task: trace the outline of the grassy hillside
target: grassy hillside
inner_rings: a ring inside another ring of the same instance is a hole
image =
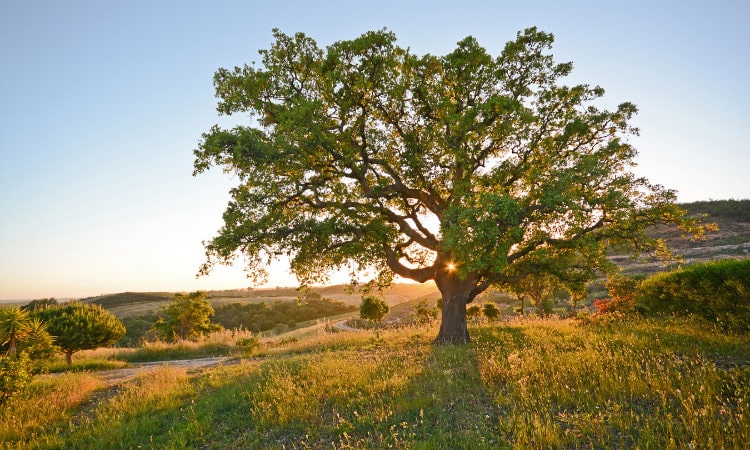
[[[196,372],[166,365],[107,388],[105,374],[86,372],[37,379],[28,391],[0,410],[0,440],[9,448],[393,448],[416,449],[451,448],[744,448],[750,440],[750,354],[746,336],[723,335],[687,320],[589,325],[568,321],[507,322],[471,328],[474,341],[468,346],[436,347],[430,343],[437,330],[424,328],[374,333],[319,333],[269,348],[266,355]]]
[[[679,230],[668,227],[660,227],[652,230],[652,235],[664,239],[670,248],[674,249],[683,259],[685,263],[705,262],[720,259],[745,259],[750,258],[750,200],[717,200],[680,204],[693,217],[698,218],[704,223],[713,223],[719,226],[717,231],[707,233],[705,240],[695,241],[685,237]],[[611,257],[614,262],[623,268],[625,272],[632,275],[643,274],[652,274],[656,272],[666,270],[664,264],[656,259],[645,256],[635,261],[628,255],[616,254]]]

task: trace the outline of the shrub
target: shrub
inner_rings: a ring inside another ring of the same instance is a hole
[[[473,305],[469,307],[468,307],[466,311],[467,320],[468,319],[472,319],[477,317],[481,315],[482,311],[481,307],[477,305]]]
[[[8,348],[7,353],[12,356],[16,355],[18,343],[29,335],[31,330],[30,325],[30,318],[27,311],[15,306],[0,309],[0,345],[4,346],[7,344]]]
[[[21,390],[29,383],[32,378],[32,364],[27,354],[22,351],[13,356],[8,356],[0,357],[0,404],[17,392]]]
[[[593,303],[599,314],[615,313],[614,312],[629,314],[634,312],[638,293],[639,282],[637,279],[623,275],[617,275],[608,279],[605,285],[609,295],[609,299],[596,299]]]
[[[482,309],[483,314],[487,319],[491,321],[497,319],[500,315],[500,311],[494,303],[485,303]]]
[[[696,264],[675,271],[662,273],[653,276],[641,283],[637,304],[646,312],[652,314],[661,314],[696,315],[718,324],[724,331],[750,331],[750,260],[739,261],[733,260],[725,260],[716,262]]]

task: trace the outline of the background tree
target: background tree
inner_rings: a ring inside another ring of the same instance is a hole
[[[390,310],[389,306],[384,299],[376,296],[363,296],[360,306],[360,317],[374,322],[379,323],[384,319]]]
[[[221,329],[220,325],[211,323],[211,318],[215,312],[212,306],[206,298],[206,293],[201,290],[187,294],[181,293],[175,294],[175,298],[165,307],[160,310],[160,318],[154,326],[164,339],[171,340],[176,338],[182,340],[196,340],[209,333]]]
[[[387,31],[368,32],[355,39],[337,42],[324,49],[301,32],[290,36],[274,30],[275,43],[261,53],[261,65],[217,70],[214,79],[220,114],[247,113],[250,124],[227,130],[214,125],[195,149],[195,174],[219,165],[238,179],[217,236],[206,244],[207,259],[200,272],[206,274],[216,263],[231,263],[239,253],[246,257],[250,277],[263,279],[267,262],[275,257],[290,256],[292,270],[303,284],[325,280],[331,269],[347,267],[354,273],[371,268],[385,282],[395,275],[421,282],[434,280],[442,296],[442,318],[437,343],[467,342],[466,306],[487,288],[524,276],[511,268],[524,262],[560,259],[561,253],[602,267],[606,262],[605,248],[616,245],[632,252],[667,252],[662,244],[644,232],[652,224],[670,222],[698,231],[674,203],[675,194],[630,172],[636,152],[626,138],[638,132],[629,123],[637,107],[625,102],[610,112],[595,105],[604,89],[586,84],[567,86],[560,81],[572,71],[572,63],[556,63],[549,53],[554,36],[531,28],[521,32],[494,58],[472,36],[460,41],[454,51],[444,56],[416,55],[397,45],[395,36]]]
[[[436,306],[433,307],[427,299],[420,299],[413,307],[414,312],[413,314],[415,319],[417,323],[421,324],[430,323],[438,317],[439,312],[439,308]]]
[[[78,351],[98,348],[112,345],[125,335],[126,330],[122,322],[114,315],[99,305],[73,302],[53,306],[37,310],[32,314],[46,324],[48,333],[53,336],[55,343],[65,355],[67,364],[72,365],[72,355]]]
[[[550,301],[560,287],[560,281],[549,273],[543,272],[533,272],[526,275],[522,278],[508,284],[508,289],[517,296],[522,303],[522,309],[524,299],[528,298],[533,306],[534,304],[541,315],[546,315],[548,307],[544,304],[551,302]]]

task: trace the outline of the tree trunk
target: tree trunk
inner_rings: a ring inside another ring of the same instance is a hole
[[[67,365],[70,366],[72,365],[72,356],[73,352],[66,351],[65,353],[66,361]]]
[[[442,297],[442,313],[440,331],[434,343],[439,344],[467,344],[470,340],[467,326],[466,307],[473,299],[472,291],[476,286],[477,277],[471,273],[464,278],[460,278],[455,267],[446,265],[444,270],[439,270],[435,280]]]

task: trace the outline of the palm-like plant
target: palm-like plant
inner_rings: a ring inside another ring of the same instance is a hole
[[[12,356],[16,354],[17,345],[18,341],[28,336],[31,331],[31,321],[28,312],[16,306],[0,309],[0,345],[8,344],[8,349],[7,354]]]

